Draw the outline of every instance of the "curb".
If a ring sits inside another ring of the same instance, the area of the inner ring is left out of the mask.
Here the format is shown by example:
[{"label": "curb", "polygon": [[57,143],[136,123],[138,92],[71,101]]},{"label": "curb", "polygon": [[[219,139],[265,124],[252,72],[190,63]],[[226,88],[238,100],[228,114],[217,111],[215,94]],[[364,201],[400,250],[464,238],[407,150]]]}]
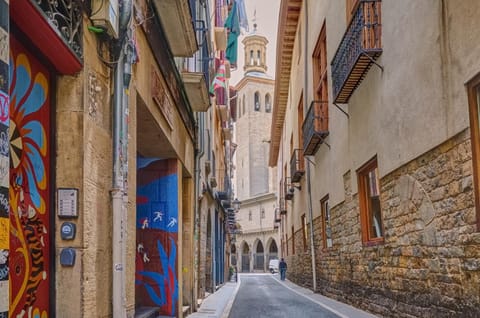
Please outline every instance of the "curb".
[{"label": "curb", "polygon": [[219,317],[224,318],[228,318],[229,315],[233,305],[235,298],[240,286],[241,280],[238,274],[237,275],[237,282],[236,287],[232,294],[229,301],[224,309],[224,310],[221,316]]}]

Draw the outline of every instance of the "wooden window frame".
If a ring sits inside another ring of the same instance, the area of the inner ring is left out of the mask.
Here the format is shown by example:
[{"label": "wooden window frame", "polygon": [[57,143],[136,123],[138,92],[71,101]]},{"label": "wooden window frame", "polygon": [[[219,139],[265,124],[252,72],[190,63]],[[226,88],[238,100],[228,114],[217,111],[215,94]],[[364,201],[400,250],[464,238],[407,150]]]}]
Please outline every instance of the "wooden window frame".
[{"label": "wooden window frame", "polygon": [[295,235],[294,226],[291,227],[292,233],[292,255],[295,255]]},{"label": "wooden window frame", "polygon": [[304,213],[301,217],[302,227],[302,233],[303,241],[304,251],[307,251],[308,248],[307,239],[308,234],[307,229],[307,221],[306,216]]},{"label": "wooden window frame", "polygon": [[[304,120],[304,114],[303,95],[303,91],[302,91],[299,102],[297,108],[297,113],[298,133],[298,144],[299,144],[298,148],[304,149],[303,132],[303,128],[302,128]],[[303,167],[303,160],[301,160],[300,165],[301,170]]]},{"label": "wooden window frame", "polygon": [[347,25],[349,25],[352,18],[353,17],[360,2],[360,0],[346,0],[346,17]]},{"label": "wooden window frame", "polygon": [[[321,209],[322,231],[323,243],[323,247],[325,250],[333,248],[333,238],[331,238],[332,242],[332,246],[328,246],[327,241],[327,237],[326,232],[327,228],[327,224],[325,216],[326,216],[325,205],[325,203],[329,204],[329,196],[328,194],[322,198],[320,202]],[[331,217],[330,208],[328,208],[330,218],[329,223],[330,231],[332,227],[331,224]]]},{"label": "wooden window frame", "polygon": [[373,221],[370,220],[370,213],[371,205],[370,200],[366,199],[370,196],[369,192],[368,173],[376,169],[377,171],[378,192],[380,197],[380,182],[378,174],[378,165],[377,158],[376,156],[370,160],[357,170],[358,188],[360,215],[362,242],[365,246],[370,246],[384,243],[384,230],[382,210],[380,204],[380,219],[381,237],[374,237],[371,233],[371,225]]},{"label": "wooden window frame", "polygon": [[466,83],[469,108],[470,126],[471,137],[472,157],[474,192],[476,216],[477,231],[480,231],[480,155],[480,121],[479,117],[480,97],[480,73]]},{"label": "wooden window frame", "polygon": [[324,21],[312,55],[313,77],[313,86],[315,99],[324,102],[328,102],[328,81],[327,73],[328,68],[327,55],[326,28],[326,22]]}]

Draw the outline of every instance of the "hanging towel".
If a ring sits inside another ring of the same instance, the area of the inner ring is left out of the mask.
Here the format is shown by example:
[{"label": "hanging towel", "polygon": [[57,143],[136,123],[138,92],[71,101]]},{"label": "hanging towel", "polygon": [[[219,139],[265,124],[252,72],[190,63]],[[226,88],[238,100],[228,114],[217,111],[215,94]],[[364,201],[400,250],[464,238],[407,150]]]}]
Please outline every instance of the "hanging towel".
[{"label": "hanging towel", "polygon": [[237,2],[234,2],[231,10],[225,22],[224,27],[228,29],[229,33],[228,33],[226,53],[226,57],[230,62],[232,68],[236,68],[238,51],[238,37],[240,34],[240,26],[237,7]]}]

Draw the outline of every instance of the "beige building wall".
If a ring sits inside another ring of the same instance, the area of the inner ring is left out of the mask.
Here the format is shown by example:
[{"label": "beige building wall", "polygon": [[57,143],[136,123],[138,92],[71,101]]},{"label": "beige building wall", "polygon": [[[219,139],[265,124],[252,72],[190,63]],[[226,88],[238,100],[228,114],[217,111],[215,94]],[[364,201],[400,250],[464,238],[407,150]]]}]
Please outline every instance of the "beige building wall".
[{"label": "beige building wall", "polygon": [[[312,169],[312,179],[325,178],[329,183],[318,184],[314,191],[314,197],[320,197],[329,192],[332,206],[344,201],[343,184],[338,177],[351,168],[353,172],[376,154],[378,158],[381,177],[458,133],[469,126],[466,95],[464,85],[474,74],[480,63],[471,57],[480,55],[480,47],[473,45],[475,39],[460,35],[461,30],[468,29],[474,19],[461,18],[465,4],[458,6],[450,2],[434,1],[388,1],[382,0],[382,40],[384,51],[377,62],[385,67],[383,71],[374,64],[352,97],[348,105],[338,105],[349,114],[349,119],[331,103],[329,107],[330,134],[326,141],[330,146],[322,145],[315,156],[315,165]],[[298,130],[296,108],[304,91],[305,73],[308,77],[306,90],[308,103],[313,99],[311,56],[322,25],[326,20],[327,38],[327,61],[331,62],[346,28],[345,1],[309,1],[309,18],[307,48],[307,72],[305,72],[305,46],[304,31],[306,27],[303,9],[300,18],[292,60],[291,84],[283,137],[284,164],[290,157],[290,138],[297,142]],[[357,191],[356,175],[352,175],[353,192]],[[328,69],[329,91],[331,95],[331,70],[329,65]],[[448,22],[441,24],[445,14],[451,17]],[[397,14],[404,7],[409,8],[408,13]],[[478,10],[477,6],[471,6],[469,13]],[[428,119],[428,125],[423,124]]]},{"label": "beige building wall", "polygon": [[[331,63],[347,27],[346,1],[303,1],[294,43],[288,94],[277,162],[277,177],[284,178],[283,167],[289,164],[292,147],[297,149],[299,130],[297,108],[303,96],[307,108],[314,98],[312,56],[322,25],[326,25],[328,95],[329,135],[316,153],[305,162],[310,168],[311,196],[308,195],[308,177],[306,173],[300,182],[301,190],[295,190],[294,201],[287,201],[287,215],[283,217],[283,228],[289,239],[289,261],[297,264],[301,240],[301,214],[306,213],[308,221],[309,201],[311,199],[315,240],[317,288],[327,294],[324,284],[336,288],[342,284],[357,283],[373,294],[381,282],[385,288],[400,289],[407,294],[413,290],[398,282],[409,277],[411,268],[429,273],[435,272],[431,265],[394,264],[388,261],[389,248],[399,248],[402,261],[412,261],[404,249],[426,248],[429,256],[416,256],[423,261],[432,258],[468,265],[468,258],[463,252],[457,255],[441,253],[442,247],[471,252],[478,256],[478,248],[471,249],[471,239],[460,240],[456,233],[461,232],[478,238],[471,182],[471,150],[469,142],[469,114],[465,83],[480,71],[480,35],[465,31],[477,28],[480,5],[477,1],[403,1],[381,0],[382,38],[383,54],[375,61],[383,68],[373,65],[350,99],[348,104],[333,105]],[[369,248],[362,245],[358,203],[358,183],[356,170],[377,155],[382,192],[382,212],[385,219],[386,243],[377,248]],[[473,273],[469,270],[459,270],[458,283],[444,285],[432,276],[428,276],[428,289],[439,288],[442,296],[459,299],[464,292],[472,302],[480,301],[467,282],[470,275],[479,276],[477,267]],[[327,193],[335,225],[334,250],[344,257],[323,250],[323,234],[320,201]],[[310,272],[292,274],[292,278],[302,283],[315,286],[310,264]],[[357,304],[366,301],[347,294],[355,290],[346,288],[343,292],[348,296],[331,293]],[[413,231],[415,221],[419,218],[428,221],[435,230],[420,227]],[[405,195],[406,187],[411,187],[413,195],[424,197],[422,204]],[[378,275],[371,275],[371,267],[376,258],[383,262],[378,269]],[[420,204],[414,212],[404,204],[410,199]],[[466,221],[460,225],[449,221],[455,215],[461,215]],[[393,315],[372,306],[363,306],[385,316]],[[424,280],[415,280],[417,293],[421,293]],[[401,227],[413,230],[410,234],[399,231]],[[419,234],[424,236],[422,242],[415,241]],[[311,263],[311,253],[306,259],[305,264]],[[456,180],[460,180],[462,186],[455,188]],[[296,253],[292,255],[293,236]],[[434,237],[435,248],[429,246]],[[347,112],[348,116],[341,112],[336,106]],[[327,257],[334,257],[334,261],[328,262]],[[463,313],[472,313],[468,307]],[[371,258],[368,253],[378,253]],[[356,274],[365,270],[366,275]]]},{"label": "beige building wall", "polygon": [[[84,32],[84,68],[77,76],[63,76],[57,79],[56,102],[56,184],[57,188],[79,188],[79,218],[74,221],[77,227],[77,235],[74,241],[62,241],[57,230],[56,243],[56,256],[65,247],[74,247],[77,252],[75,266],[63,268],[56,257],[56,311],[58,317],[111,317],[112,285],[112,210],[110,193],[112,186],[112,85],[113,71],[98,59],[96,38],[92,33]],[[151,87],[152,69],[161,75],[142,28],[136,28],[137,46],[142,53],[141,62],[134,65],[129,94],[128,198],[127,207],[127,245],[125,270],[126,276],[126,307],[128,317],[133,317],[135,311],[136,199],[136,157],[138,153],[155,156],[163,145],[169,144],[169,156],[178,158],[180,183],[179,194],[179,269],[179,312],[182,312],[183,296],[186,303],[192,302],[194,262],[193,257],[193,195],[194,153],[193,141],[188,134],[178,112],[172,113],[172,130],[152,98]],[[156,140],[153,134],[151,140],[138,139],[137,129],[151,129],[151,123],[139,122],[137,116],[139,107],[149,112],[154,120],[158,132]],[[63,220],[56,218],[56,227],[60,228]],[[187,228],[182,237],[182,223]],[[187,244],[182,249],[182,241]],[[150,149],[145,146],[152,143]]]}]

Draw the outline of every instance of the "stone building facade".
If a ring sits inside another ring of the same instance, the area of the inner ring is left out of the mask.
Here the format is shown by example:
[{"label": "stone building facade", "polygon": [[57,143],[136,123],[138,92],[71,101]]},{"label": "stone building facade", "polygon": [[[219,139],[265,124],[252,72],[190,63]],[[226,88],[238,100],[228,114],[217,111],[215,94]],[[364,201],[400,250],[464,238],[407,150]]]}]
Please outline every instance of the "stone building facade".
[{"label": "stone building facade", "polygon": [[[421,1],[302,1],[284,0],[281,4],[278,39],[279,43],[270,154],[270,164],[277,167],[278,179],[287,186],[279,189],[280,206],[284,206],[281,224],[282,252],[289,266],[287,278],[320,293],[352,304],[384,317],[475,317],[480,315],[478,286],[480,249],[478,191],[478,74],[480,70],[478,40],[465,35],[464,31],[478,24],[474,16],[480,12],[480,5],[474,1]],[[294,149],[300,149],[305,159]]]},{"label": "stone building facade", "polygon": [[[218,48],[213,42],[214,31],[211,13],[215,11],[219,2],[226,9],[226,2],[183,0],[161,7],[155,1],[26,1],[0,1],[0,131],[6,145],[0,155],[2,171],[0,193],[4,196],[0,218],[0,317],[133,317],[149,311],[153,314],[180,317],[196,309],[198,295],[196,287],[198,267],[196,196],[201,192],[196,182],[197,122],[212,105],[207,89],[214,67],[210,58]],[[215,141],[218,159],[226,156],[222,123],[215,121],[209,137]],[[198,28],[192,21],[200,21],[205,28]],[[229,265],[220,264],[224,273]],[[226,165],[219,159],[219,168]]]},{"label": "stone building facade", "polygon": [[235,87],[237,98],[235,133],[235,139],[238,144],[235,155],[235,192],[237,197],[242,203],[237,215],[239,232],[236,236],[236,242],[231,247],[232,263],[240,272],[267,271],[269,259],[278,258],[279,252],[279,243],[278,232],[274,216],[279,213],[277,208],[275,195],[276,183],[276,176],[273,169],[268,167],[269,136],[273,98],[274,80],[267,74],[266,55],[267,38],[256,31],[258,26],[254,23],[254,30],[243,39],[245,57],[244,76]]}]

